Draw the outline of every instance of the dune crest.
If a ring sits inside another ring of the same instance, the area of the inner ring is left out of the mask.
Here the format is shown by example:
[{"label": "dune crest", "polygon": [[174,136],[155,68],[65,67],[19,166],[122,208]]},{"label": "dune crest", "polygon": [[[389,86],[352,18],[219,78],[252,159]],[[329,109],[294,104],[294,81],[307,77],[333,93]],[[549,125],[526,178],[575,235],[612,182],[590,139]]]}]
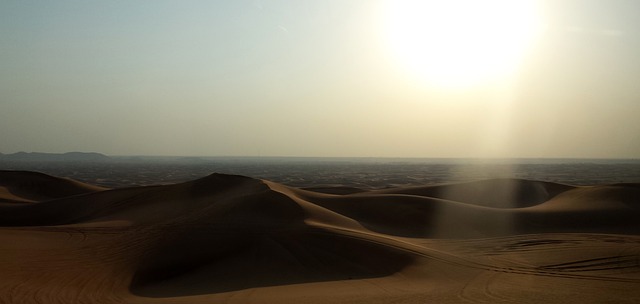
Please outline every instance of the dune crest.
[{"label": "dune crest", "polygon": [[[9,302],[32,303],[104,302],[109,303],[194,303],[225,302],[237,298],[240,303],[323,303],[418,302],[436,298],[441,303],[501,300],[535,304],[541,294],[550,303],[563,303],[567,290],[577,294],[575,299],[587,302],[608,299],[631,302],[639,299],[640,260],[639,185],[633,184],[581,187],[514,179],[368,191],[348,189],[301,189],[242,176],[214,174],[197,180],[171,185],[105,189],[35,173],[2,171],[0,185],[9,190],[2,194],[7,203],[0,206],[0,240],[5,248],[0,254],[0,300]],[[547,288],[562,281],[566,289],[560,291]],[[513,282],[536,282],[522,289]]]}]

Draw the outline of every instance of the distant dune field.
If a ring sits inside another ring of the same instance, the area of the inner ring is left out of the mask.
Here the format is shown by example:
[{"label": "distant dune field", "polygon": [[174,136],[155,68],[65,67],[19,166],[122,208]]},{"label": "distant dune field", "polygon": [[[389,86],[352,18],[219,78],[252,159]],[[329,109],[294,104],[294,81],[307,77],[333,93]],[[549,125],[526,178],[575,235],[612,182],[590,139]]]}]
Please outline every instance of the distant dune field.
[{"label": "distant dune field", "polygon": [[339,186],[298,188],[242,176],[217,174],[178,184],[109,189],[28,171],[0,171],[0,303],[427,303],[640,303],[640,184],[615,184],[595,186],[577,186],[521,179],[494,179],[460,183],[371,190]]}]

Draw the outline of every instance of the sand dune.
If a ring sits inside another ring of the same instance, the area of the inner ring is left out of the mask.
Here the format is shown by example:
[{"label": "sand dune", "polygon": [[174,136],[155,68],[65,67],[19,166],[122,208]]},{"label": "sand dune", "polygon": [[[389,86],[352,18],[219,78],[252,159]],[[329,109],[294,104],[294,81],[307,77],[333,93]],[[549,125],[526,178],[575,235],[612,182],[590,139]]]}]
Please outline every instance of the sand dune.
[{"label": "sand dune", "polygon": [[86,184],[73,180],[54,177],[42,173],[23,171],[0,171],[0,202],[34,202],[47,200],[106,190],[106,188]]},{"label": "sand dune", "polygon": [[109,189],[100,188],[36,173],[1,171],[0,176],[0,243],[0,303],[432,303],[564,303],[568,301],[586,303],[636,303],[640,301],[640,184],[626,184],[580,187],[528,180],[500,179],[465,183],[368,191],[343,187],[299,189],[249,177],[215,174],[190,182],[171,185]]},{"label": "sand dune", "polygon": [[397,189],[388,189],[375,192],[380,193],[406,194],[446,199],[456,201],[482,206],[498,208],[519,208],[533,206],[546,201],[560,193],[564,192],[573,188],[572,186],[546,182],[525,180],[509,179],[493,179],[465,183],[438,185],[436,186],[414,187]]}]

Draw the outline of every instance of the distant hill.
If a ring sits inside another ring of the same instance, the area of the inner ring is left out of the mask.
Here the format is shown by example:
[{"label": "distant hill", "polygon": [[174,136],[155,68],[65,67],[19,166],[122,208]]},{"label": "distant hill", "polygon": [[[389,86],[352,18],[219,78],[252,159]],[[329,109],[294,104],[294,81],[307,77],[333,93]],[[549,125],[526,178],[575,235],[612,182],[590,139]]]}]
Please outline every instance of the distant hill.
[{"label": "distant hill", "polygon": [[79,161],[85,162],[86,161],[106,161],[111,159],[104,154],[92,152],[78,152],[56,153],[27,152],[18,152],[11,154],[0,154],[0,160],[21,161],[72,161],[76,162]]}]

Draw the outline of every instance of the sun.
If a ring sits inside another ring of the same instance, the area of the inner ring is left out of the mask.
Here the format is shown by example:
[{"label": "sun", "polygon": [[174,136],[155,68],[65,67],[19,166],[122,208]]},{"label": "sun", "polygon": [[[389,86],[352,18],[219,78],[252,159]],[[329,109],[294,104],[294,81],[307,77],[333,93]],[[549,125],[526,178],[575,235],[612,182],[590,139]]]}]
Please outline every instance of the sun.
[{"label": "sun", "polygon": [[383,30],[385,43],[397,63],[430,86],[449,88],[461,88],[482,85],[504,80],[513,75],[528,50],[532,46],[542,27],[536,0],[390,0],[383,5]]}]

